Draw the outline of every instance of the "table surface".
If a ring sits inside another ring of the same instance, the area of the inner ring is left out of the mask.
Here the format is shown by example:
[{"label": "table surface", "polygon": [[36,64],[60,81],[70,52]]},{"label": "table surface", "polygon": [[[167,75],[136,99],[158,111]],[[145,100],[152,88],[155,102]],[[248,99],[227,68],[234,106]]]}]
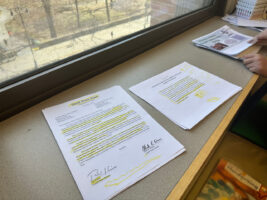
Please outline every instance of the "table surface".
[{"label": "table surface", "polygon": [[[113,199],[135,199],[179,199],[185,195],[221,139],[225,130],[229,124],[256,81],[258,77],[247,70],[241,62],[194,46],[191,41],[196,38],[213,31],[227,24],[217,17],[214,17],[201,24],[134,58],[61,93],[54,96],[0,123],[0,199],[82,199],[79,191],[58,146],[41,111],[43,109],[58,104],[116,85],[120,85],[159,123],[171,134],[185,146],[186,152],[176,158],[118,195]],[[151,106],[128,91],[129,87],[179,64],[185,61],[242,87],[243,90],[214,111],[190,131],[184,130],[172,122]],[[242,28],[232,27],[239,32],[254,36],[256,32]]]}]

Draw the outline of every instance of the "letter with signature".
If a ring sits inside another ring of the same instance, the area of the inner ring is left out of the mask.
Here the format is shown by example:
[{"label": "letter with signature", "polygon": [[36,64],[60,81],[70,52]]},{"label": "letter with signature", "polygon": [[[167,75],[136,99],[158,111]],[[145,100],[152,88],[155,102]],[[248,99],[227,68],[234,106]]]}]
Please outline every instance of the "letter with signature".
[{"label": "letter with signature", "polygon": [[109,199],[150,173],[185,151],[184,147],[150,116],[119,86],[115,86],[108,89],[86,96],[43,110],[46,119],[51,129],[84,199]]}]

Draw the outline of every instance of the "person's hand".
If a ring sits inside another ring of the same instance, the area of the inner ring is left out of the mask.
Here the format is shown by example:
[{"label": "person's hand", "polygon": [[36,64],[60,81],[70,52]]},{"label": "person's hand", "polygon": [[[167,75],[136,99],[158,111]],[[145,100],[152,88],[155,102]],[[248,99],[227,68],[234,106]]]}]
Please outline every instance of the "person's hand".
[{"label": "person's hand", "polygon": [[267,77],[267,58],[259,54],[249,54],[243,57],[243,62],[250,71],[257,73],[265,77]]},{"label": "person's hand", "polygon": [[267,29],[266,29],[260,33],[253,38],[253,39],[248,42],[252,43],[255,43],[259,45],[267,45]]}]

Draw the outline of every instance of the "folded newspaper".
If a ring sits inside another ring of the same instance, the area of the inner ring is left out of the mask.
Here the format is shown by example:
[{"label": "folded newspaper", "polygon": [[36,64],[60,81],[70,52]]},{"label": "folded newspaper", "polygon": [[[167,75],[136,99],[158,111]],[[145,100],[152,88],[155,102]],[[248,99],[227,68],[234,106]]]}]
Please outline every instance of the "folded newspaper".
[{"label": "folded newspaper", "polygon": [[231,57],[236,58],[237,55],[248,48],[249,47],[253,45],[253,43],[249,43],[249,42],[253,37],[240,33],[232,29],[226,25],[213,32],[196,39],[195,38],[192,42],[197,46],[211,50]]}]

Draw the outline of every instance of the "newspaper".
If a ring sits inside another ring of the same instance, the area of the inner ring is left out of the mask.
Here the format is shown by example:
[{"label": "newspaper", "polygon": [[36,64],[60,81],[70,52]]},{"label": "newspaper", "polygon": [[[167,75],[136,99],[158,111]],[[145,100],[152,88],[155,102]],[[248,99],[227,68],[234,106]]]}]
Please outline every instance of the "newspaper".
[{"label": "newspaper", "polygon": [[243,34],[240,33],[236,31],[225,25],[219,29],[211,33],[196,39],[192,42],[197,46],[202,47],[214,51],[233,57],[238,54],[240,53],[249,47],[253,45],[253,43],[249,43],[249,41],[251,41],[253,37]]}]

